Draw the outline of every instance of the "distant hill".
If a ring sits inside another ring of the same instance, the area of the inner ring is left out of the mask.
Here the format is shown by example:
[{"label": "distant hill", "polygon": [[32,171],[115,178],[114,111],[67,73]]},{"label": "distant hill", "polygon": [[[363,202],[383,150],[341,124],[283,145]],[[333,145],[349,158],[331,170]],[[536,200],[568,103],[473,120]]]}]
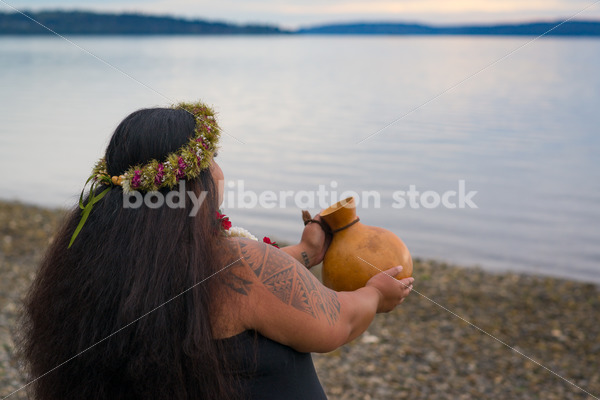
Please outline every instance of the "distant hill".
[{"label": "distant hill", "polygon": [[[106,35],[253,35],[280,34],[357,35],[520,35],[537,36],[546,33],[561,22],[540,22],[520,24],[447,26],[433,26],[422,24],[386,23],[354,23],[332,24],[301,28],[295,31],[288,31],[272,25],[241,25],[222,22],[214,22],[197,19],[187,19],[169,16],[163,16],[128,13],[121,14],[99,13],[84,11],[40,11],[25,13],[49,28],[61,34]],[[19,13],[0,13],[0,35],[27,35],[50,34],[49,31]],[[549,36],[600,36],[600,21],[569,21],[548,33]]]},{"label": "distant hill", "polygon": [[[111,14],[80,11],[42,11],[24,13],[51,29],[61,34],[110,35],[159,35],[179,34],[202,35],[271,34],[287,33],[278,27],[266,25],[239,25],[220,22],[211,22],[203,20],[190,20],[167,16],[157,16],[138,14]],[[0,34],[12,34],[25,35],[50,34],[50,32],[19,13],[0,13]]]},{"label": "distant hill", "polygon": [[[561,23],[562,21],[554,22],[540,22],[520,24],[486,25],[451,26],[433,26],[417,24],[389,23],[356,23],[323,25],[303,28],[296,32],[300,34],[308,34],[363,35],[504,35],[537,36],[542,35]],[[600,36],[600,21],[569,21],[548,33],[547,36]]]}]

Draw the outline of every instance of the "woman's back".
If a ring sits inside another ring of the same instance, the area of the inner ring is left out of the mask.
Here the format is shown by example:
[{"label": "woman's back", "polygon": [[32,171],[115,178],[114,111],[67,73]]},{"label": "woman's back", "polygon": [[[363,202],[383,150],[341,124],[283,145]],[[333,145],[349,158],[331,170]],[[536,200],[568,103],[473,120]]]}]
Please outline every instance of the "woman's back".
[{"label": "woman's back", "polygon": [[224,339],[219,339],[221,345],[226,350],[225,354],[231,367],[229,372],[239,381],[244,398],[250,400],[278,400],[284,398],[288,400],[303,399],[320,400],[326,397],[316,374],[310,353],[302,353],[265,337],[256,331],[245,331],[237,335]]}]

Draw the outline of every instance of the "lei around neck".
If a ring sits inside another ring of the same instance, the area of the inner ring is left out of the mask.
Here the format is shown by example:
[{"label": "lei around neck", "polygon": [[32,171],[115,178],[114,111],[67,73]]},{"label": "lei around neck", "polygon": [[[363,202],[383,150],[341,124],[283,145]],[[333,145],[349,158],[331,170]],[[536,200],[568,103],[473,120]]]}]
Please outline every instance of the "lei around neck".
[{"label": "lei around neck", "polygon": [[[217,218],[220,222],[222,231],[226,236],[231,237],[238,237],[247,238],[256,241],[259,239],[247,230],[241,227],[233,226],[228,216],[222,214],[219,209],[217,212]],[[281,248],[278,243],[265,236],[262,241],[267,244],[269,244],[277,248]]]},{"label": "lei around neck", "polygon": [[[161,162],[154,159],[143,165],[138,164],[131,167],[118,176],[110,176],[107,171],[106,159],[102,158],[97,162],[80,195],[79,206],[82,212],[80,221],[72,236],[68,247],[70,248],[88,218],[94,204],[100,200],[115,186],[121,186],[125,193],[136,191],[154,191],[164,188],[172,189],[182,179],[193,179],[199,176],[202,171],[208,169],[216,151],[221,131],[217,123],[214,110],[202,102],[190,103],[182,102],[170,108],[184,110],[191,114],[195,120],[194,134],[187,143],[176,152],[168,154],[165,160]],[[88,202],[84,205],[83,198],[85,188],[91,182]],[[94,194],[99,185],[105,185],[110,186],[98,194]]]}]

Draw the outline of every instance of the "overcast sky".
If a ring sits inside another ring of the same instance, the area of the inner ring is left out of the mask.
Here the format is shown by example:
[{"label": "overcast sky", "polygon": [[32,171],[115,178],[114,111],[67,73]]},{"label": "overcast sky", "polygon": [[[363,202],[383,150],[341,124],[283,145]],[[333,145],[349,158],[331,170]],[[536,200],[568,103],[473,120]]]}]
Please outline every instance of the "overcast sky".
[{"label": "overcast sky", "polygon": [[279,0],[104,0],[0,0],[0,10],[7,11],[11,9],[7,4],[19,9],[38,9],[42,8],[63,9],[89,9],[105,11],[132,11],[156,14],[167,14],[191,18],[201,18],[246,23],[253,22],[274,24],[286,27],[296,27],[331,22],[356,21],[392,21],[421,22],[437,24],[451,24],[469,22],[519,22],[524,21],[565,19],[593,5],[576,18],[600,20],[600,0],[594,0],[389,0],[359,1],[337,0],[303,0],[297,1]]}]

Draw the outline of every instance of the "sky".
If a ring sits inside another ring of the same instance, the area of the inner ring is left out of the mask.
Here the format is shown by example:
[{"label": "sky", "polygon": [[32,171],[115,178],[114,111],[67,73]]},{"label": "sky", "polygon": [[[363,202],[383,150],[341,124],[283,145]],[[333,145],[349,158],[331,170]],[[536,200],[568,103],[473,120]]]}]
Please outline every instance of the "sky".
[{"label": "sky", "polygon": [[197,18],[239,23],[267,23],[289,28],[336,22],[378,21],[415,22],[439,24],[514,22],[566,19],[590,7],[577,16],[578,19],[591,19],[600,20],[600,0],[376,0],[372,1],[324,0],[303,0],[299,1],[275,0],[102,0],[0,0],[0,11],[11,11],[11,6],[20,10],[59,9],[82,9],[115,12],[131,11],[152,14],[164,14],[190,18]]}]

